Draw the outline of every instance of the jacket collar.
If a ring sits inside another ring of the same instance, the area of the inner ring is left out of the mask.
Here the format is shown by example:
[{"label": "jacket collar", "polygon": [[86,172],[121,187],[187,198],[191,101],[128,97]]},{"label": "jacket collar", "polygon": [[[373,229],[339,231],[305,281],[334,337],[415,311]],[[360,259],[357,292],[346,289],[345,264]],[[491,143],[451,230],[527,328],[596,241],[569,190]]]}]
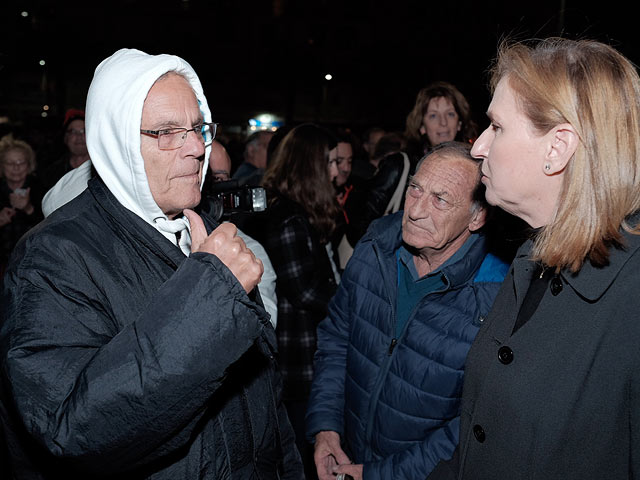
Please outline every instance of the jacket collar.
[{"label": "jacket collar", "polygon": [[624,266],[640,247],[640,235],[636,235],[625,232],[623,233],[624,245],[622,248],[609,248],[609,264],[605,267],[596,267],[587,261],[577,273],[573,274],[567,271],[562,272],[563,279],[568,283],[582,296],[591,301],[595,301],[600,298],[611,285],[617,277]]},{"label": "jacket collar", "polygon": [[[631,234],[627,232],[623,232],[624,247],[618,248],[610,247],[609,252],[609,263],[603,267],[597,267],[587,260],[578,272],[573,273],[566,269],[561,270],[561,278],[567,283],[581,296],[589,301],[597,301],[613,283],[626,263],[640,247],[640,235]],[[514,275],[519,276],[518,269],[522,274],[522,269],[518,265],[530,264],[529,256],[533,245],[533,240],[527,240],[520,249],[514,264],[515,268]],[[526,278],[521,279],[528,285]],[[520,283],[516,277],[516,284]]]},{"label": "jacket collar", "polygon": [[[395,272],[396,256],[396,251],[402,244],[402,219],[403,211],[385,216],[373,223],[366,235],[362,237],[362,242],[373,242],[375,250],[379,253],[380,261],[384,263],[389,271]],[[474,234],[475,240],[464,257],[450,264],[444,266],[440,271],[445,276],[448,287],[455,287],[471,281],[486,256],[486,240],[483,234]],[[393,280],[395,286],[395,276]]]},{"label": "jacket collar", "polygon": [[[98,175],[89,181],[88,188],[98,203],[107,213],[115,224],[122,230],[145,246],[173,268],[177,268],[186,258],[180,249],[163,235],[140,217],[123,206],[110,191]],[[216,225],[205,215],[201,216],[209,233]]]}]

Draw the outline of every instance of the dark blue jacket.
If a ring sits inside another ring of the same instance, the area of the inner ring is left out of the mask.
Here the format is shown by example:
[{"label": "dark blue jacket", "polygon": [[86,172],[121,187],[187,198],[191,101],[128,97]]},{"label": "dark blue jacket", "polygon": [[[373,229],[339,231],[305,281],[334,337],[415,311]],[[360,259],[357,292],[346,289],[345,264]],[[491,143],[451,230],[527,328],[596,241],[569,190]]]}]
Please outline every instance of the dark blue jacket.
[{"label": "dark blue jacket", "polygon": [[[0,418],[10,453],[13,477],[9,477],[6,465],[0,466],[0,478],[39,479],[113,478],[124,479],[251,479],[302,478],[302,469],[290,425],[280,400],[281,384],[274,365],[275,335],[264,309],[251,300],[235,277],[216,256],[200,252],[186,256],[151,226],[120,205],[98,177],[83,194],[51,215],[19,243],[7,273],[0,319]],[[205,217],[208,230],[215,225]]]},{"label": "dark blue jacket", "polygon": [[466,355],[483,319],[487,315],[508,267],[496,257],[486,253],[484,237],[478,238],[464,257],[442,269],[445,288],[426,295],[414,309],[399,338],[395,338],[397,279],[396,251],[401,245],[401,227],[402,211],[375,221],[357,247],[343,275],[339,290],[329,306],[329,317],[319,325],[314,381],[307,416],[307,435],[312,439],[318,431],[328,430],[340,433],[347,453],[356,464],[364,464],[364,479],[404,479],[425,478],[441,458],[449,458],[458,442],[461,389]]}]

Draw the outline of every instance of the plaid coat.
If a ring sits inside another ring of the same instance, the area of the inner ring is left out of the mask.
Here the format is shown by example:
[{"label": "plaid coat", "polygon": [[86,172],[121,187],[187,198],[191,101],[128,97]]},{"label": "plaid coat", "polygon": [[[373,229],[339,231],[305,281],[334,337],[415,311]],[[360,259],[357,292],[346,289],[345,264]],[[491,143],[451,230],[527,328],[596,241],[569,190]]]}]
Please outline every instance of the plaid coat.
[{"label": "plaid coat", "polygon": [[279,366],[284,378],[284,400],[304,400],[308,397],[313,376],[313,360],[316,349],[316,327],[326,316],[328,303],[336,291],[337,286],[325,245],[320,242],[320,235],[309,222],[308,216],[300,204],[279,195],[268,209],[268,218],[262,243],[265,248],[277,274],[278,322],[277,329]]}]

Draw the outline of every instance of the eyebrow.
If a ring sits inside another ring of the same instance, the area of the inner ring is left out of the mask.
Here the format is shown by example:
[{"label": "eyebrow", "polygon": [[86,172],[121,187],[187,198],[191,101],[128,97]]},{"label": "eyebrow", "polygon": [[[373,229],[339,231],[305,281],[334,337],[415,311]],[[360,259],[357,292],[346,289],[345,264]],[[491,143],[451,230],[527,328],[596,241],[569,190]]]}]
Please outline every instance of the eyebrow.
[{"label": "eyebrow", "polygon": [[[164,119],[160,120],[154,124],[152,129],[157,130],[173,128],[183,128],[182,123],[175,119],[171,119],[167,118],[169,119]],[[199,124],[204,123],[203,115],[201,115],[190,125],[193,127]]]},{"label": "eyebrow", "polygon": [[491,122],[495,121],[499,121],[499,119],[491,110],[487,110],[486,115]]},{"label": "eyebrow", "polygon": [[437,112],[441,111],[446,112],[452,111],[456,112],[455,107],[452,106],[447,108],[443,110],[438,110],[437,108],[431,107],[427,107],[426,113],[427,112]]},{"label": "eyebrow", "polygon": [[410,178],[409,183],[412,183],[420,187],[423,191],[433,195],[443,197],[447,197],[451,198],[452,196],[448,190],[428,190],[423,186],[420,183],[416,182],[414,178]]},{"label": "eyebrow", "polygon": [[[439,196],[450,196],[449,192],[447,190],[443,190],[439,191],[429,190],[429,193]],[[409,182],[409,184],[413,184],[419,187],[424,191],[427,192],[427,189],[422,185],[416,181],[414,177],[410,177]]]}]

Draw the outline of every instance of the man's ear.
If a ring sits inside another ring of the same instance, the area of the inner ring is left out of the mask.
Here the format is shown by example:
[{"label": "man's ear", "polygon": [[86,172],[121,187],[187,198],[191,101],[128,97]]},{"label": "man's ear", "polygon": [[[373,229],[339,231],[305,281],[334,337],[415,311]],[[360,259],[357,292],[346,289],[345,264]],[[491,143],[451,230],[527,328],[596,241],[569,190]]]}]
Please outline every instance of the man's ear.
[{"label": "man's ear", "polygon": [[472,232],[476,231],[483,227],[486,221],[487,211],[485,207],[479,205],[475,205],[471,218],[468,229]]},{"label": "man's ear", "polygon": [[546,175],[553,175],[563,171],[574,154],[579,144],[579,137],[574,127],[568,123],[556,125],[547,135],[548,141],[546,149],[543,170]]}]

